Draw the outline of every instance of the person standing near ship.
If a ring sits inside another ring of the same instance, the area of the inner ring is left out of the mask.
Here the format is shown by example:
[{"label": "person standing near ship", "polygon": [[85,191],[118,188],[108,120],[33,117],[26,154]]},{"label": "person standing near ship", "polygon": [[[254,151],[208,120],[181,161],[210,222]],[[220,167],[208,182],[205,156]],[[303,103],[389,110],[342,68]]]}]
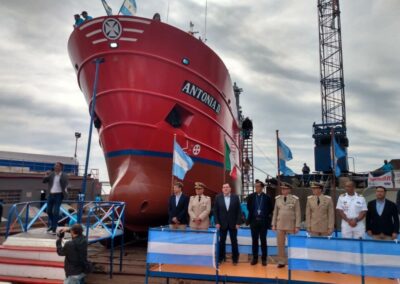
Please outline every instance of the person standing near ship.
[{"label": "person standing near ship", "polygon": [[307,197],[306,212],[306,228],[308,233],[312,236],[328,236],[332,234],[334,229],[334,207],[333,202],[331,197],[323,194],[323,184],[314,182],[315,183],[311,183],[311,187],[313,195]]},{"label": "person standing near ship", "polygon": [[88,11],[83,11],[81,14],[83,18],[84,22],[88,21],[93,19],[93,17],[89,16],[87,12]]},{"label": "person standing near ship", "polygon": [[186,229],[188,222],[188,207],[189,199],[182,191],[184,185],[180,182],[176,182],[173,188],[174,194],[170,197],[169,202],[169,227],[172,229]]},{"label": "person standing near ship", "polygon": [[226,260],[226,239],[229,231],[232,249],[232,261],[235,266],[238,262],[239,254],[237,238],[237,233],[241,223],[242,223],[241,217],[242,217],[241,211],[241,207],[239,197],[231,192],[231,188],[228,182],[222,185],[222,193],[217,195],[215,199],[214,206],[215,227],[219,230],[220,234],[219,249],[219,262],[222,262]]},{"label": "person standing near ship", "polygon": [[351,180],[345,183],[345,187],[346,193],[340,195],[338,201],[336,208],[342,218],[341,225],[342,238],[347,238],[362,239],[365,234],[365,225],[364,221],[366,214],[367,210],[367,205],[364,197],[356,193],[354,184]]},{"label": "person standing near ship", "polygon": [[372,236],[375,240],[393,240],[397,239],[398,234],[399,230],[399,214],[395,203],[387,199],[386,198],[386,188],[382,186],[378,186],[376,189],[376,199],[369,202],[367,207],[368,209],[366,217],[366,227],[368,235]]},{"label": "person standing near ship", "polygon": [[272,205],[271,198],[263,192],[264,184],[262,181],[257,180],[255,184],[255,192],[249,195],[247,202],[247,208],[249,213],[248,217],[247,222],[250,226],[252,239],[252,252],[253,258],[250,265],[255,265],[258,263],[259,243],[259,239],[261,243],[262,261],[262,265],[265,266],[267,265],[267,231],[270,225],[270,216],[273,210]]},{"label": "person standing near ship", "polygon": [[79,14],[75,14],[74,16],[75,22],[73,26],[75,28],[77,28],[84,23],[84,21],[80,16]]},{"label": "person standing near ship", "polygon": [[154,21],[161,22],[161,17],[159,13],[155,13],[153,16],[153,18],[152,18]]},{"label": "person standing near ship", "polygon": [[[88,269],[87,250],[88,243],[86,238],[83,234],[83,228],[81,224],[74,224],[71,228],[61,229],[58,235],[56,243],[57,253],[60,256],[65,256],[64,263],[64,269],[66,277],[64,281],[65,284],[79,284],[84,283],[84,279],[86,275]],[[67,241],[63,246],[62,241],[66,232],[70,232],[72,240]]]},{"label": "person standing near ship", "polygon": [[59,218],[60,207],[62,202],[64,193],[66,194],[68,183],[68,176],[63,171],[63,163],[57,162],[54,167],[54,171],[45,175],[43,179],[43,183],[47,183],[49,192],[47,202],[47,211],[48,217],[49,227],[47,231],[53,233],[51,234],[56,234],[57,227]]},{"label": "person standing near ship", "polygon": [[195,196],[191,196],[190,198],[188,210],[190,221],[189,225],[191,229],[198,230],[208,230],[210,222],[209,220],[209,216],[211,209],[211,201],[210,197],[204,195],[204,189],[207,187],[203,183],[199,182],[195,182],[195,186],[194,186],[196,194]]},{"label": "person standing near ship", "polygon": [[278,255],[278,263],[277,267],[281,268],[285,267],[287,260],[285,249],[285,241],[288,234],[297,234],[300,228],[301,217],[301,213],[299,199],[297,196],[291,194],[291,185],[285,183],[281,183],[280,186],[281,191],[281,195],[275,196],[275,204],[272,221],[272,230],[276,232],[277,237]]}]

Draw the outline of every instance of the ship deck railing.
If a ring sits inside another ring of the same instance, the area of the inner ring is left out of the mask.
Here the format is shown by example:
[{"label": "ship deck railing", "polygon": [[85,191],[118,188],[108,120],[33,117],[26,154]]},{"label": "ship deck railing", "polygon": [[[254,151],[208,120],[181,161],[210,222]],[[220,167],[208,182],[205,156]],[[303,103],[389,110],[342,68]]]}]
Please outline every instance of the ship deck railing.
[{"label": "ship deck railing", "polygon": [[[146,284],[150,277],[166,278],[168,283],[169,278],[174,278],[221,282],[260,283],[278,283],[282,282],[299,283],[328,283],[335,279],[340,283],[389,283],[397,283],[394,278],[400,278],[400,244],[398,240],[390,241],[380,241],[369,239],[344,239],[339,232],[329,237],[310,237],[303,230],[295,235],[290,235],[287,242],[288,260],[287,268],[279,269],[270,265],[265,268],[260,265],[252,266],[245,260],[236,265],[226,262],[221,265],[218,264],[218,230],[210,229],[206,231],[180,230],[174,230],[164,227],[149,229],[148,247],[146,265]],[[249,228],[239,228],[238,233],[239,254],[251,254],[251,238]],[[270,255],[270,245],[268,245],[268,254]],[[272,241],[268,238],[268,244]],[[229,236],[226,242],[229,243]],[[227,252],[231,251],[227,247]]]},{"label": "ship deck railing", "polygon": [[[82,223],[85,235],[89,244],[100,242],[105,243],[110,246],[110,269],[109,273],[111,279],[113,272],[114,246],[117,237],[120,241],[119,270],[122,271],[122,261],[124,242],[124,226],[125,206],[125,202],[107,201],[85,201],[63,200],[60,209],[60,216],[62,216],[58,223],[68,226],[69,220],[76,222],[79,208],[82,208]],[[46,201],[33,201],[14,204],[9,210],[5,236],[6,240],[12,235],[29,236],[30,231],[37,238],[39,235],[44,238],[52,236],[45,233],[48,222],[48,217],[46,213],[47,205]],[[69,212],[70,207],[74,209],[74,212]]]}]

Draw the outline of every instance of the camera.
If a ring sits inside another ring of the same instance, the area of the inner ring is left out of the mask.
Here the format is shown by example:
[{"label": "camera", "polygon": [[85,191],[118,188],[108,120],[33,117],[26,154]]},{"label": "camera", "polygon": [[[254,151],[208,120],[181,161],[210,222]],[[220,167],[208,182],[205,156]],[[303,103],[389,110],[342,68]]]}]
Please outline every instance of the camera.
[{"label": "camera", "polygon": [[57,234],[58,238],[64,238],[65,234],[65,232],[63,231],[59,231]]}]

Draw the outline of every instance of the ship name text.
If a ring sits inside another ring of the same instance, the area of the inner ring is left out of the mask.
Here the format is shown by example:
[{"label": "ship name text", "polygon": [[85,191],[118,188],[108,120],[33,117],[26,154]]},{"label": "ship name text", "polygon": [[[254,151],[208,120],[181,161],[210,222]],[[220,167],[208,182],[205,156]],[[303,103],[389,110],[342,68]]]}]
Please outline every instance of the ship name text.
[{"label": "ship name text", "polygon": [[204,104],[211,108],[215,113],[219,114],[221,109],[221,105],[214,97],[203,90],[199,87],[192,83],[188,81],[185,81],[184,83],[181,91],[186,94],[200,101]]}]

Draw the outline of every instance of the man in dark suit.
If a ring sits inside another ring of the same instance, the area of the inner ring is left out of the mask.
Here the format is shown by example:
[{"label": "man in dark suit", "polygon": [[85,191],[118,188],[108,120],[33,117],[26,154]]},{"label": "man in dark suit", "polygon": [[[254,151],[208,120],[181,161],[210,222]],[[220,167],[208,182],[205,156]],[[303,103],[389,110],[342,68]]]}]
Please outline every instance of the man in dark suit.
[{"label": "man in dark suit", "polygon": [[214,204],[214,214],[216,226],[220,233],[219,252],[219,262],[225,261],[226,241],[227,233],[229,232],[232,248],[232,260],[235,265],[238,263],[239,253],[238,249],[237,236],[237,231],[240,226],[241,222],[241,207],[239,197],[236,195],[231,193],[231,188],[229,184],[225,183],[222,187],[222,193],[216,196]]},{"label": "man in dark suit", "polygon": [[399,217],[397,208],[396,204],[385,198],[386,194],[386,188],[379,186],[376,189],[376,200],[370,201],[368,204],[368,208],[366,220],[366,227],[368,235],[372,236],[375,240],[391,240],[397,239],[399,228]]},{"label": "man in dark suit", "polygon": [[47,210],[49,225],[48,232],[56,235],[56,229],[58,224],[60,207],[65,193],[67,195],[68,177],[63,171],[63,163],[57,162],[54,167],[54,171],[50,173],[46,173],[45,177],[43,179],[43,183],[48,183],[48,191],[49,191],[47,203]]},{"label": "man in dark suit", "polygon": [[263,192],[264,184],[262,181],[256,180],[255,187],[256,192],[249,195],[247,203],[248,212],[249,212],[247,223],[250,224],[251,233],[252,237],[252,250],[253,258],[250,265],[255,265],[258,263],[259,239],[261,243],[262,259],[262,265],[265,266],[267,265],[267,231],[270,226],[271,215],[273,210],[271,198]]},{"label": "man in dark suit", "polygon": [[183,185],[181,182],[176,182],[173,188],[174,194],[170,197],[169,202],[169,225],[171,229],[185,229],[188,223],[188,210],[189,198],[182,193]]}]

